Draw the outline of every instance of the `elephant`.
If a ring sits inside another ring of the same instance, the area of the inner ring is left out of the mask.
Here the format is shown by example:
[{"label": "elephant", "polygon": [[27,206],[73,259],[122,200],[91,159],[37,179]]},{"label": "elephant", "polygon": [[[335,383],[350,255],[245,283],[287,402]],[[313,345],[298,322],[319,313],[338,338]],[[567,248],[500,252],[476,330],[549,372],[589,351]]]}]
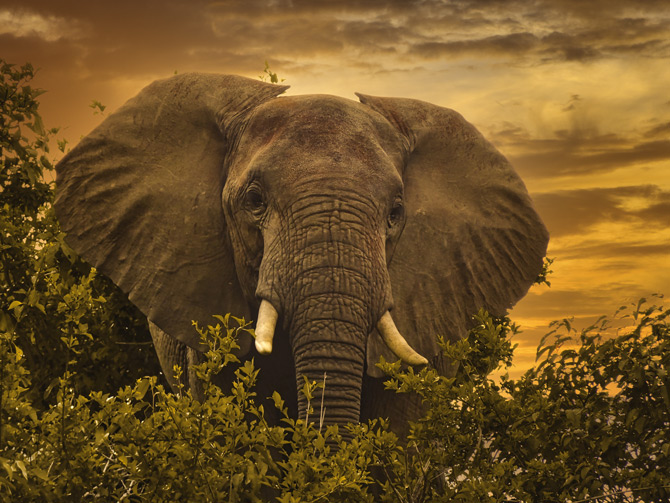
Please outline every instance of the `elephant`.
[{"label": "elephant", "polygon": [[413,365],[431,365],[444,375],[453,375],[456,366],[443,355],[436,336],[455,341],[466,335],[480,307],[501,316],[528,291],[541,270],[549,236],[522,182],[505,157],[456,111],[415,99],[358,95],[358,101],[330,95],[282,95],[288,87],[232,75],[188,73],[152,82],[87,135],[57,165],[55,210],[70,247],[118,285],[147,317],[159,359],[171,386],[173,364],[180,364],[194,393],[199,389],[191,368],[202,359],[203,344],[191,323],[212,324],[212,315],[226,313],[256,319],[255,337],[240,340],[239,357],[253,359],[259,369],[258,394],[261,399],[278,389],[294,418],[306,418],[308,401],[298,391],[306,379],[326,382],[323,399],[326,424],[344,425],[386,415],[398,429],[420,406],[383,388],[384,376],[376,365],[380,357]]}]

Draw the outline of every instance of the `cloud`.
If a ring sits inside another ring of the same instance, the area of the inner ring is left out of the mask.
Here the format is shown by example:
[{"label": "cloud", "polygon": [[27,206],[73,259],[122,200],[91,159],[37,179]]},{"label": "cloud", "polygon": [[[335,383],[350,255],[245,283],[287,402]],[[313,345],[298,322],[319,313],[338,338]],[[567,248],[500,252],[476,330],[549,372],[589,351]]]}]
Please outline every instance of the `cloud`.
[{"label": "cloud", "polygon": [[539,39],[531,33],[525,32],[502,35],[496,35],[484,38],[469,40],[441,41],[428,42],[415,45],[412,49],[412,54],[420,55],[429,58],[438,58],[446,56],[456,57],[467,54],[479,54],[483,55],[502,54],[512,54],[516,55],[528,52],[536,47],[539,43]]},{"label": "cloud", "polygon": [[573,175],[581,175],[614,171],[627,166],[670,160],[670,140],[643,141],[631,146],[627,140],[610,135],[590,139],[577,140],[572,137],[543,140],[529,140],[524,144],[525,152],[509,155],[510,160],[522,174],[538,178],[550,178]]},{"label": "cloud", "polygon": [[[523,177],[535,179],[539,181],[564,177],[582,177],[588,175],[610,173],[623,169],[646,166],[660,166],[670,160],[670,123],[668,119],[668,110],[653,104],[658,101],[647,86],[641,86],[635,79],[631,85],[622,78],[619,82],[621,91],[602,90],[610,95],[598,95],[599,85],[581,88],[591,93],[587,99],[580,93],[574,93],[564,100],[554,98],[543,102],[537,99],[511,106],[517,110],[528,109],[526,120],[517,112],[513,116],[518,122],[508,120],[500,121],[490,128],[488,135],[492,142],[502,149]],[[646,100],[645,108],[640,107],[643,95]],[[648,117],[651,112],[657,117]]]},{"label": "cloud", "polygon": [[4,33],[13,37],[38,36],[47,41],[76,38],[80,43],[69,46],[58,59],[76,64],[81,70],[109,79],[116,72],[144,74],[151,78],[165,69],[250,72],[266,59],[285,62],[287,69],[329,72],[352,64],[380,72],[386,67],[411,68],[440,61],[457,61],[463,57],[500,61],[515,65],[545,64],[555,61],[581,61],[643,54],[647,57],[658,58],[670,55],[670,18],[663,13],[662,3],[648,2],[633,10],[622,0],[607,3],[589,2],[538,0],[532,3],[522,1],[462,0],[455,2],[432,0],[328,0],[317,2],[309,0],[196,0],[189,2],[173,0],[138,2],[123,0],[112,2],[55,2],[44,0],[10,0],[16,7],[5,10]]},{"label": "cloud", "polygon": [[[612,283],[607,289],[574,291],[575,290],[558,290],[553,287],[538,294],[531,291],[513,311],[512,319],[517,320],[522,318],[531,319],[542,319],[542,335],[549,333],[548,322],[560,319],[570,316],[574,316],[587,324],[592,322],[600,316],[614,314],[603,311],[603,306],[608,305],[613,291],[618,293],[621,300],[630,296],[630,284],[622,284]],[[537,337],[533,342],[537,346]]]},{"label": "cloud", "polygon": [[35,12],[24,10],[11,10],[7,8],[0,10],[0,35],[7,35],[17,38],[36,37],[48,42],[55,42],[62,39],[76,39],[84,36],[85,31],[82,27],[81,23],[54,15],[45,15]]},{"label": "cloud", "polygon": [[[533,198],[537,209],[551,233],[552,238],[574,235],[588,234],[588,231],[598,224],[604,222],[625,222],[645,227],[649,231],[655,228],[667,228],[670,221],[670,191],[665,191],[655,184],[623,187],[568,190],[534,194]],[[608,243],[603,250],[613,247]],[[584,253],[585,249],[577,252]]]},{"label": "cloud", "polygon": [[[614,242],[608,242],[606,243],[593,244],[576,247],[561,251],[561,259],[565,260],[578,259],[586,256],[591,257],[596,257],[600,259],[618,259],[627,258],[640,259],[654,255],[670,257],[670,242],[666,243],[652,244],[625,244]],[[608,264],[600,269],[619,269],[621,266],[617,264]]]},{"label": "cloud", "polygon": [[[489,57],[494,56],[506,56],[513,59],[518,63],[535,64],[556,61],[587,61],[596,59],[620,57],[632,54],[642,54],[656,58],[670,56],[670,43],[667,38],[670,31],[670,21],[656,21],[645,19],[603,19],[599,25],[580,28],[558,17],[550,23],[538,23],[529,18],[523,18],[513,25],[514,32],[506,32],[503,26],[498,27],[502,33],[480,38],[474,37],[462,31],[443,33],[433,41],[415,44],[410,50],[412,54],[427,58],[453,58],[467,56]],[[479,26],[473,27],[473,33],[482,28],[483,20]]]},{"label": "cloud", "polygon": [[567,112],[575,110],[577,108],[577,104],[583,99],[577,94],[573,94],[570,98],[568,102],[562,109],[562,111]]},{"label": "cloud", "polygon": [[644,137],[649,138],[662,137],[666,137],[670,136],[670,122],[665,122],[665,123],[657,125],[644,132]]}]

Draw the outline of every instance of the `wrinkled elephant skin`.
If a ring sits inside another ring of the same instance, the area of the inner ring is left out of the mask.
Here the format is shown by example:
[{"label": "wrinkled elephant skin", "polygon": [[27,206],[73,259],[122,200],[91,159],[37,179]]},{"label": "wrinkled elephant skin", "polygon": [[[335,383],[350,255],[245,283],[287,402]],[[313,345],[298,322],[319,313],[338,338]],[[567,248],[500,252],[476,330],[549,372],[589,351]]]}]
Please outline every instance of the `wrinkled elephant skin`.
[{"label": "wrinkled elephant skin", "polygon": [[201,358],[202,347],[190,320],[208,324],[213,314],[229,313],[257,319],[257,341],[241,340],[241,352],[260,366],[259,396],[268,396],[278,388],[293,414],[305,417],[306,403],[296,392],[304,377],[319,381],[327,374],[325,397],[326,422],[340,424],[389,414],[398,425],[417,411],[417,405],[382,390],[380,371],[374,366],[381,356],[413,365],[429,364],[448,375],[454,366],[442,356],[435,336],[456,340],[468,332],[472,316],[481,306],[500,316],[524,295],[540,271],[548,237],[523,184],[504,157],[455,111],[416,100],[359,95],[359,102],[328,95],[279,96],[287,87],[228,75],[185,74],[152,83],[91,132],[58,165],[56,210],[69,243],[80,255],[117,283],[148,318],[161,364],[168,377],[175,362],[181,365],[197,395],[199,383],[188,369]]}]

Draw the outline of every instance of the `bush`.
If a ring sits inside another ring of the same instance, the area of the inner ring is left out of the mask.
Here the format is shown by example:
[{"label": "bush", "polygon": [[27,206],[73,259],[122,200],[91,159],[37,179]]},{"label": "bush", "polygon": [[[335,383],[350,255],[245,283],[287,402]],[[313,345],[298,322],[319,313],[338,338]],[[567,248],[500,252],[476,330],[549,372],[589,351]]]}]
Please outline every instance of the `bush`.
[{"label": "bush", "polygon": [[515,329],[507,323],[498,324],[481,311],[477,317],[478,325],[465,339],[453,345],[443,345],[446,354],[461,364],[455,378],[443,378],[429,368],[417,373],[400,373],[397,364],[383,366],[393,376],[388,385],[402,392],[417,392],[428,406],[426,414],[413,427],[410,445],[416,452],[407,470],[403,462],[396,466],[396,474],[418,499],[406,494],[395,501],[646,501],[668,501],[670,497],[670,410],[668,369],[670,365],[670,310],[641,300],[637,305],[620,310],[615,319],[632,321],[632,327],[617,335],[610,335],[611,320],[602,317],[597,324],[576,332],[569,319],[557,322],[539,346],[537,364],[516,381],[504,375],[498,384],[489,375],[499,362],[510,364],[513,350],[504,332]]},{"label": "bush", "polygon": [[[441,343],[445,354],[459,363],[458,375],[447,379],[431,369],[403,371],[399,363],[379,363],[389,375],[387,386],[401,393],[418,393],[425,405],[425,414],[411,426],[409,439],[400,442],[381,418],[368,424],[350,425],[346,443],[336,427],[323,428],[287,417],[280,395],[272,398],[284,417],[281,425],[269,425],[253,391],[257,373],[250,361],[243,364],[231,353],[241,332],[250,330],[244,320],[219,315],[213,325],[197,329],[210,350],[197,372],[205,383],[202,403],[186,392],[169,393],[158,379],[142,377],[137,372],[159,375],[159,369],[142,316],[111,283],[77,258],[65,244],[52,210],[53,184],[45,180],[54,169],[46,154],[57,130],[45,130],[38,113],[38,92],[27,85],[34,73],[29,65],[18,68],[0,61],[2,114],[0,123],[1,171],[0,314],[0,498],[12,501],[341,501],[423,502],[446,501],[668,501],[670,497],[670,406],[668,368],[670,361],[670,311],[645,300],[616,314],[617,320],[626,319],[631,327],[613,335],[608,318],[577,333],[568,319],[557,323],[539,347],[537,364],[517,380],[491,377],[494,370],[512,364],[514,348],[509,337],[517,330],[507,319],[495,320],[482,311],[468,337],[454,344]],[[227,365],[235,365],[237,380],[228,395],[210,382],[213,375]],[[306,382],[302,392],[313,402],[318,402],[319,384]]]},{"label": "bush", "polygon": [[[431,369],[401,371],[399,363],[381,364],[391,375],[387,385],[401,392],[419,393],[427,406],[425,415],[412,426],[408,443],[403,446],[382,421],[350,426],[353,439],[344,443],[336,426],[320,430],[316,425],[287,417],[280,396],[272,397],[284,416],[281,427],[269,425],[252,389],[258,372],[250,361],[241,364],[231,352],[238,334],[248,328],[244,321],[225,316],[199,333],[211,350],[197,371],[204,383],[204,401],[194,400],[189,392],[169,393],[154,377],[141,379],[113,394],[93,391],[86,396],[76,393],[71,385],[74,375],[70,370],[58,380],[55,403],[43,411],[29,402],[29,375],[22,365],[23,353],[8,333],[1,337],[0,383],[2,395],[0,451],[0,493],[16,501],[106,500],[115,501],[256,501],[274,497],[278,501],[379,501],[392,502],[481,501],[667,501],[670,491],[669,475],[667,368],[670,358],[670,310],[642,305],[632,315],[636,325],[621,336],[603,338],[604,321],[577,334],[564,320],[560,325],[570,336],[556,334],[551,344],[541,346],[539,363],[517,381],[504,377],[499,385],[488,376],[495,367],[491,355],[511,356],[512,348],[504,334],[510,325],[497,323],[484,313],[478,315],[479,324],[465,340],[443,347],[447,355],[461,362],[459,375],[447,379]],[[210,379],[226,365],[237,365],[237,379],[230,394],[224,394]],[[319,394],[315,383],[308,383],[307,395]]]},{"label": "bush", "polygon": [[[19,69],[0,60],[0,163],[0,217],[0,275],[2,287],[0,291],[0,330],[16,336],[15,343],[24,351],[24,364],[35,382],[33,399],[47,399],[59,376],[68,369],[73,373],[72,384],[81,394],[93,390],[114,391],[139,377],[138,371],[159,373],[160,369],[143,316],[112,283],[78,258],[65,243],[52,209],[53,193],[53,163],[49,158],[50,144],[59,130],[45,128],[38,112],[37,97],[43,92],[30,87],[29,83],[35,72],[29,64]],[[65,150],[66,141],[57,141],[60,150]],[[74,362],[70,362],[72,350],[79,356]]]}]

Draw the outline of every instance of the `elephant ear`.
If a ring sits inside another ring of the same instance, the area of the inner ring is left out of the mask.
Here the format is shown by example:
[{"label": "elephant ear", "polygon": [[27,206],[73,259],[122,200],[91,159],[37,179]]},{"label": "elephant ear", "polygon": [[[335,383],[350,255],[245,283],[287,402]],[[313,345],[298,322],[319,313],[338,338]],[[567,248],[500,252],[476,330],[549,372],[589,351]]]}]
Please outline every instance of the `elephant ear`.
[{"label": "elephant ear", "polygon": [[[390,272],[394,301],[393,317],[399,329],[413,348],[426,357],[444,374],[451,374],[456,368],[443,357],[435,339],[439,334],[452,342],[465,336],[474,323],[473,316],[482,307],[497,316],[504,315],[528,290],[541,271],[548,240],[547,230],[535,210],[523,183],[510,164],[475,128],[454,111],[418,100],[374,97],[359,95],[361,101],[386,118],[409,140],[410,153],[402,174],[405,193],[406,224],[391,261]],[[368,349],[368,368],[371,375],[380,376],[374,364],[381,354],[387,359],[395,360],[375,333]]]},{"label": "elephant ear", "polygon": [[57,166],[57,193],[55,208],[67,241],[76,252],[115,282],[150,320],[167,333],[193,348],[200,348],[199,336],[192,326],[192,319],[204,325],[212,322],[212,315],[230,312],[234,315],[246,315],[247,308],[236,275],[221,203],[221,194],[226,175],[224,161],[228,147],[226,136],[234,136],[234,128],[245,111],[280,94],[287,88],[235,76],[204,74],[185,74],[151,83],[84,138]]}]

